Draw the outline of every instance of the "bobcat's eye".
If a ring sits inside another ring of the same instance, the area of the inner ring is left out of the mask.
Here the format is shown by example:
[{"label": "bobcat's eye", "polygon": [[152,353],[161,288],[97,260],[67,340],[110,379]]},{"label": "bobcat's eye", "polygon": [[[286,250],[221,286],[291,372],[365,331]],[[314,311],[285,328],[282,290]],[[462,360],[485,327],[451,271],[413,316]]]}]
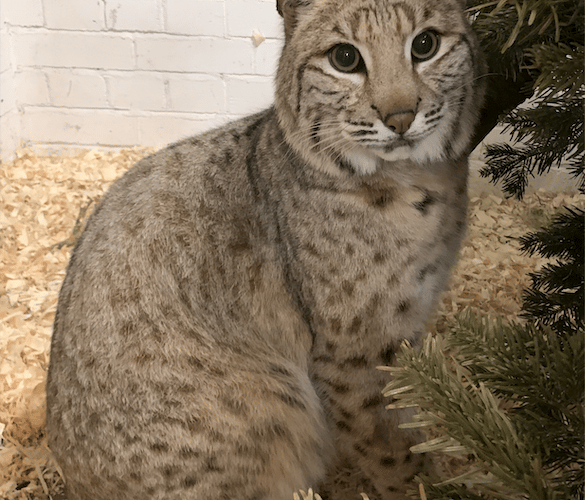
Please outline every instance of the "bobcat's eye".
[{"label": "bobcat's eye", "polygon": [[355,73],[364,70],[364,62],[358,50],[353,46],[349,44],[341,44],[332,48],[329,53],[329,60],[331,65],[338,71],[346,73]]},{"label": "bobcat's eye", "polygon": [[434,31],[430,30],[422,32],[415,37],[412,43],[411,50],[412,58],[414,62],[423,62],[432,58],[437,53],[440,46],[440,35]]}]

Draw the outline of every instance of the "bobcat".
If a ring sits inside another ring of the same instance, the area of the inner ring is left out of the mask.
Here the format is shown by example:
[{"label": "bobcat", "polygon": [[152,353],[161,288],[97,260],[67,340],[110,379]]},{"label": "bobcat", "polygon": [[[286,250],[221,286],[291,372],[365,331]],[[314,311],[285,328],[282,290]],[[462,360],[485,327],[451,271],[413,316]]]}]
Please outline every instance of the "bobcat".
[{"label": "bobcat", "polygon": [[[387,410],[381,392],[389,377],[375,366],[393,363],[397,348],[404,339],[417,344],[458,251],[466,219],[467,154],[482,97],[483,63],[460,0],[279,0],[276,7],[284,19],[285,42],[276,77],[276,100],[273,108],[204,134],[177,142],[138,163],[113,185],[91,217],[72,254],[56,314],[47,389],[47,421],[50,446],[64,474],[69,500],[191,499],[290,500],[295,490],[326,486],[338,464],[348,460],[368,478],[381,500],[404,499],[412,477],[424,468],[423,459],[408,452],[417,435],[396,428],[405,412]],[[358,492],[348,492],[345,498],[359,498]]]}]

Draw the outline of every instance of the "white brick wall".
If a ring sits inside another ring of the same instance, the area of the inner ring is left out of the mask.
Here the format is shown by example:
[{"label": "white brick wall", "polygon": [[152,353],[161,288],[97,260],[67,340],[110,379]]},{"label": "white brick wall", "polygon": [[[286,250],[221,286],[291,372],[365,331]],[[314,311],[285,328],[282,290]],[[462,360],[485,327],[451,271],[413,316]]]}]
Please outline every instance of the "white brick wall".
[{"label": "white brick wall", "polygon": [[[3,22],[0,26],[0,160],[9,157],[19,144],[20,117],[16,105],[16,84],[15,73],[12,61],[12,57],[10,41],[10,35],[7,25],[6,27]],[[0,12],[0,16],[4,13],[4,8]]]},{"label": "white brick wall", "polygon": [[[274,0],[2,0],[0,70],[1,120],[0,155],[4,160],[20,145],[41,149],[72,149],[97,146],[116,147],[163,144],[204,130],[270,105],[273,98],[272,81],[282,42],[281,20],[276,12]],[[251,38],[254,29],[267,38],[256,48]]]}]

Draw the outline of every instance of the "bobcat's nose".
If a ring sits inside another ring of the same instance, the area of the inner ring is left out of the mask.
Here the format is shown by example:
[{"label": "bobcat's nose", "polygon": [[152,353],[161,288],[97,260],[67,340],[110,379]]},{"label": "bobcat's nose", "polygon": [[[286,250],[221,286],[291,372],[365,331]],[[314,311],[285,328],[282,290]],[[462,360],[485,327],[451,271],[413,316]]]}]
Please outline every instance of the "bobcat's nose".
[{"label": "bobcat's nose", "polygon": [[407,131],[410,126],[415,118],[415,112],[412,110],[408,110],[387,114],[383,121],[385,125],[395,133],[402,134]]}]

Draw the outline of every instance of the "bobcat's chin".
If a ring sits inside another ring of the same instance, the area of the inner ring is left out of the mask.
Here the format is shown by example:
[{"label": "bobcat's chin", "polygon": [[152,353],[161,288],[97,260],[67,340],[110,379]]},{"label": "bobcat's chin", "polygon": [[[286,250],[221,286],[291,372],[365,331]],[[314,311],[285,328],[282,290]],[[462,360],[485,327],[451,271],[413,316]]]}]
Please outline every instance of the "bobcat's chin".
[{"label": "bobcat's chin", "polygon": [[426,165],[436,162],[443,162],[446,158],[444,144],[440,137],[435,137],[432,135],[423,140],[411,143],[405,141],[392,147],[376,148],[365,148],[361,146],[357,146],[351,151],[343,155],[346,162],[350,164],[356,174],[373,174],[377,172],[383,164],[409,161],[416,164]]}]

